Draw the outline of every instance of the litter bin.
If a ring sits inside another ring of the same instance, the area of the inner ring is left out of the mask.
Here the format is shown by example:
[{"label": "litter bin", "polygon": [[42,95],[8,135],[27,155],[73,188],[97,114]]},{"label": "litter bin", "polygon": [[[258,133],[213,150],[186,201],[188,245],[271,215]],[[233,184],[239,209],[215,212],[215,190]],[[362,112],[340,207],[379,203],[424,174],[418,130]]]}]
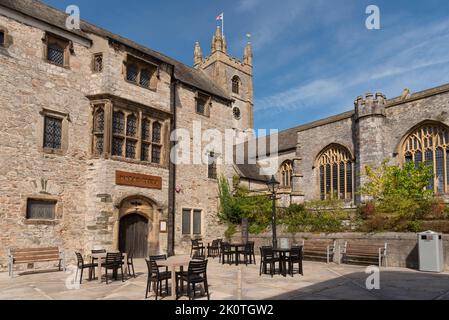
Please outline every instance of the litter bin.
[{"label": "litter bin", "polygon": [[444,272],[444,267],[443,244],[442,234],[437,233],[432,231],[427,231],[419,234],[418,233],[419,256],[419,270],[426,272]]}]

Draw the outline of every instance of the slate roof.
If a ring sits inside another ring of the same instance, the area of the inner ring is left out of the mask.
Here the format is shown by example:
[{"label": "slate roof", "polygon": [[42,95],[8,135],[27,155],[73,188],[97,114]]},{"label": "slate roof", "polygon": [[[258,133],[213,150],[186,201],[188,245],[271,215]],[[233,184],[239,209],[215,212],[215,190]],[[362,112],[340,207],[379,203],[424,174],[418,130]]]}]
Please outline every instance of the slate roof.
[{"label": "slate roof", "polygon": [[0,0],[0,5],[18,12],[25,15],[39,20],[58,28],[85,38],[90,39],[89,34],[90,33],[119,42],[129,47],[142,52],[170,65],[174,66],[175,74],[175,78],[183,83],[194,87],[220,98],[230,101],[231,99],[228,93],[216,85],[203,71],[195,69],[163,54],[138,44],[133,41],[96,26],[85,21],[81,21],[81,30],[67,30],[65,26],[67,15],[61,11],[36,0]]}]

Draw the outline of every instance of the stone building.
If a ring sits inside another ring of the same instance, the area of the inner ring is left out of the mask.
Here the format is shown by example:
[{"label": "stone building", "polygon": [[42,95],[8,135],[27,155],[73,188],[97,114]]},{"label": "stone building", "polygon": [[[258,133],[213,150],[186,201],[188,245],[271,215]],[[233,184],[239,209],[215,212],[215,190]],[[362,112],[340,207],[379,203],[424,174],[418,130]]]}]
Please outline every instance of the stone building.
[{"label": "stone building", "polygon": [[190,67],[162,54],[86,22],[82,21],[80,30],[68,30],[65,25],[67,15],[38,1],[30,0],[0,0],[0,262],[0,269],[6,266],[8,248],[59,246],[71,260],[75,251],[88,252],[95,247],[133,252],[137,258],[157,253],[183,253],[190,247],[190,238],[197,237],[208,239],[222,235],[223,228],[217,218],[217,176],[222,174],[231,177],[235,173],[233,165],[226,165],[219,150],[202,150],[202,156],[208,159],[206,163],[177,165],[170,160],[170,151],[176,144],[169,138],[175,129],[184,128],[193,133],[195,123],[200,123],[202,131],[213,128],[221,132],[231,129],[249,136],[253,126],[252,52],[249,42],[242,61],[228,55],[226,40],[218,28],[214,36],[210,56],[203,58],[199,44],[195,45],[195,67]]},{"label": "stone building", "polygon": [[[281,206],[313,200],[334,198],[344,200],[349,207],[367,200],[362,198],[359,192],[365,181],[365,166],[379,167],[387,159],[391,165],[400,165],[408,161],[419,163],[424,162],[433,167],[434,177],[427,187],[434,190],[435,194],[447,200],[449,191],[449,84],[411,94],[407,88],[399,98],[387,99],[382,93],[370,94],[356,98],[353,110],[332,117],[279,132],[279,153],[276,157],[280,167],[276,178],[281,184],[279,192]],[[244,183],[253,190],[264,190],[263,179],[256,175],[258,170],[245,168]]]}]

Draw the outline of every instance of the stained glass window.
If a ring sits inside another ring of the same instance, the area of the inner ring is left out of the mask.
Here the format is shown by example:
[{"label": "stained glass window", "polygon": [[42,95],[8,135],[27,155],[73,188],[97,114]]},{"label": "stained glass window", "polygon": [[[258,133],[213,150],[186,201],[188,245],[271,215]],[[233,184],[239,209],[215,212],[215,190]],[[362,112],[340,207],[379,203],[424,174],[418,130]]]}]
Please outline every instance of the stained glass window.
[{"label": "stained glass window", "polygon": [[64,48],[59,45],[55,43],[52,43],[48,45],[47,50],[47,59],[51,62],[55,64],[63,66],[64,64]]},{"label": "stained glass window", "polygon": [[319,176],[319,182],[321,198],[322,199],[336,198],[344,200],[352,200],[353,188],[352,178],[353,180],[352,160],[349,151],[343,147],[338,145],[332,145],[323,151],[318,158]]},{"label": "stained glass window", "polygon": [[44,146],[45,148],[54,149],[61,149],[62,129],[62,120],[60,119],[55,118],[47,116],[44,119]]},{"label": "stained glass window", "polygon": [[428,184],[428,188],[433,190],[437,193],[448,193],[449,191],[448,185],[449,177],[448,169],[449,165],[448,155],[449,149],[449,131],[447,127],[441,124],[435,123],[426,123],[412,132],[405,140],[403,146],[404,161],[413,161],[417,166],[422,163],[424,163],[432,168],[434,176]]}]

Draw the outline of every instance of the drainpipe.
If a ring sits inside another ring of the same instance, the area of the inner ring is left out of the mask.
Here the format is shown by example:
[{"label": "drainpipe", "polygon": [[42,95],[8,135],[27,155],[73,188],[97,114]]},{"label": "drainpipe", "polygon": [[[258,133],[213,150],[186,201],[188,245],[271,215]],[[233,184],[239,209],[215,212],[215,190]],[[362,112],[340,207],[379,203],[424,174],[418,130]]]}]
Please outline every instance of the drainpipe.
[{"label": "drainpipe", "polygon": [[[169,196],[168,221],[167,225],[168,229],[168,237],[167,256],[175,256],[175,233],[176,197],[176,165],[172,162],[170,157],[171,151],[175,147],[175,142],[170,141],[169,166]],[[175,80],[174,69],[174,65],[172,69],[171,80],[171,109],[172,117],[170,135],[176,128],[176,98],[177,80]]]}]

